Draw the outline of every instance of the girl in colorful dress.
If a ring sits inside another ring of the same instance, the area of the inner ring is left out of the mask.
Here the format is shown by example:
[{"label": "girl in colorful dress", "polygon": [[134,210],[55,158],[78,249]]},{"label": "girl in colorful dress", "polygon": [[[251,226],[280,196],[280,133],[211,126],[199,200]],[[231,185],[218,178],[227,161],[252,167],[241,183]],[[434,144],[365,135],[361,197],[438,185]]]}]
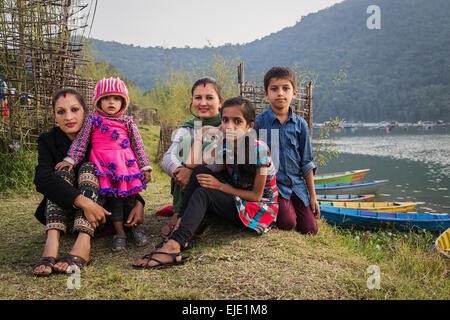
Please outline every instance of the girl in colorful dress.
[{"label": "girl in colorful dress", "polygon": [[169,237],[146,255],[132,264],[137,268],[151,268],[183,264],[184,260],[181,256],[181,250],[185,249],[186,244],[204,218],[207,212],[211,212],[238,225],[255,231],[259,234],[263,234],[275,225],[278,209],[278,192],[276,184],[275,171],[271,158],[269,148],[262,142],[256,140],[256,133],[253,129],[255,118],[255,108],[251,102],[240,97],[236,97],[225,101],[221,109],[221,128],[223,136],[221,148],[216,147],[215,151],[205,150],[217,163],[219,158],[225,160],[226,173],[227,179],[222,178],[220,174],[214,173],[204,166],[195,164],[203,157],[203,163],[208,163],[212,160],[202,156],[202,150],[205,135],[218,128],[208,127],[202,128],[201,134],[196,138],[190,154],[190,162],[185,165],[194,169],[184,196],[178,225]]},{"label": "girl in colorful dress", "polygon": [[[146,183],[150,181],[152,168],[149,164],[148,158],[145,152],[144,145],[136,124],[131,117],[124,114],[129,105],[128,91],[123,81],[118,78],[103,79],[98,82],[93,94],[93,106],[97,111],[88,115],[81,130],[72,144],[64,161],[58,164],[56,169],[75,165],[84,157],[87,145],[91,142],[92,148],[89,161],[96,165],[96,173],[99,178],[100,186],[99,194],[106,197],[105,208],[109,209],[116,233],[113,239],[113,250],[117,251],[126,249],[126,235],[123,225],[123,217],[131,208],[135,202],[135,195],[146,188]],[[147,244],[147,238],[144,233],[136,228],[130,229],[138,247]]]}]

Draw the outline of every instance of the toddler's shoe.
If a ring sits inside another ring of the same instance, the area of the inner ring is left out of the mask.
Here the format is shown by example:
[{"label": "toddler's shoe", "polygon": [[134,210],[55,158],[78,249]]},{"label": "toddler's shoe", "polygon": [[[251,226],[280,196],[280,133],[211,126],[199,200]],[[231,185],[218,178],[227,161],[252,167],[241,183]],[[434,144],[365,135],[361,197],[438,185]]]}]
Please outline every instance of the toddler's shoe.
[{"label": "toddler's shoe", "polygon": [[125,251],[126,249],[126,235],[114,235],[113,240],[113,245],[112,250],[115,252],[121,251]]},{"label": "toddler's shoe", "polygon": [[130,231],[136,244],[139,247],[146,245],[148,243],[148,239],[147,237],[142,230],[136,229]]}]

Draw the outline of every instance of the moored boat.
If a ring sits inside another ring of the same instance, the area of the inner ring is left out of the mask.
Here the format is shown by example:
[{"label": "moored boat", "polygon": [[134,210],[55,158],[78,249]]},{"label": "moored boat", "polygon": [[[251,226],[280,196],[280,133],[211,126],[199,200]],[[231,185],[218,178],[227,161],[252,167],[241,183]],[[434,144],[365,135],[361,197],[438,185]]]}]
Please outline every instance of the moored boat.
[{"label": "moored boat", "polygon": [[357,194],[335,194],[319,195],[319,193],[316,197],[318,201],[324,201],[345,202],[357,202],[366,201],[370,201],[376,196],[373,194],[365,194],[361,195]]},{"label": "moored boat", "polygon": [[359,229],[378,229],[382,228],[389,229],[394,229],[404,231],[418,229],[423,229],[432,232],[441,231],[450,228],[450,214],[435,214],[413,213],[399,213],[381,212],[342,208],[337,208],[324,206],[320,206],[320,214],[328,223],[345,227],[353,227]]},{"label": "moored boat", "polygon": [[381,212],[399,212],[397,213],[406,212],[410,212],[414,211],[416,207],[416,203],[410,202],[345,202],[323,201],[319,201],[319,205],[340,208],[354,209],[374,211]]},{"label": "moored boat", "polygon": [[321,194],[351,194],[376,193],[383,185],[390,181],[386,179],[384,180],[366,181],[350,183],[334,184],[327,184],[319,185],[315,186],[316,193]]},{"label": "moored boat", "polygon": [[450,258],[450,228],[449,228],[441,234],[436,240],[435,243],[435,247],[439,253],[440,253],[448,258]]},{"label": "moored boat", "polygon": [[315,185],[327,184],[348,183],[357,182],[361,180],[371,169],[362,169],[360,170],[351,170],[343,172],[329,173],[314,176],[314,181]]}]

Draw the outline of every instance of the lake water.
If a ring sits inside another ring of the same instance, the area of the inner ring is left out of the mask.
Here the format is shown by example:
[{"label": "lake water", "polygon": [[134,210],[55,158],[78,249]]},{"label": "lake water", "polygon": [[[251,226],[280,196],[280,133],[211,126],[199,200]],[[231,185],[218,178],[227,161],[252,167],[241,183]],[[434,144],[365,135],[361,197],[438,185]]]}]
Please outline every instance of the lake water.
[{"label": "lake water", "polygon": [[317,174],[358,169],[372,169],[363,180],[370,180],[389,179],[389,182],[380,189],[374,201],[408,201],[417,202],[417,212],[450,213],[450,128],[440,127],[435,127],[431,130],[425,130],[419,127],[408,127],[407,131],[401,127],[396,127],[390,132],[379,130],[373,130],[368,127],[361,127],[355,130],[345,129],[340,132],[331,133],[331,138],[340,154],[338,158],[332,160],[323,167],[318,168]]}]

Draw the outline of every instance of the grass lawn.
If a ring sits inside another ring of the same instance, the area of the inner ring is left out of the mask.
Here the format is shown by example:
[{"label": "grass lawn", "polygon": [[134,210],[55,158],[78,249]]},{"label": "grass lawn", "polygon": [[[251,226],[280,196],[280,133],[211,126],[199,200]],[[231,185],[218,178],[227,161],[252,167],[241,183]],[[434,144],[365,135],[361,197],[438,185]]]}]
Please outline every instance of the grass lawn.
[{"label": "grass lawn", "polygon": [[[90,265],[81,270],[80,289],[69,289],[67,283],[70,275],[60,274],[41,279],[32,275],[32,267],[40,258],[45,241],[44,227],[32,216],[42,196],[32,190],[23,195],[0,194],[0,299],[222,299],[226,300],[241,299],[450,299],[449,263],[435,254],[432,244],[436,236],[427,233],[367,232],[340,230],[327,225],[323,220],[319,220],[319,233],[315,236],[301,235],[294,231],[273,230],[262,236],[240,230],[227,223],[217,222],[208,226],[203,233],[195,237],[195,247],[184,254],[191,258],[184,265],[160,270],[134,270],[131,265],[132,260],[138,258],[161,240],[160,230],[169,218],[154,216],[156,211],[171,203],[170,181],[156,164],[153,179],[142,195],[146,201],[144,230],[151,240],[147,247],[138,248],[129,240],[127,252],[115,254],[111,250],[112,236],[93,239],[91,255],[94,259]],[[145,126],[141,130],[146,145],[150,146],[149,154],[155,154],[159,130],[155,127]],[[69,251],[75,239],[72,235],[61,237],[60,256]],[[367,272],[368,266],[377,265],[380,271],[379,289],[373,288],[374,275]]]}]

